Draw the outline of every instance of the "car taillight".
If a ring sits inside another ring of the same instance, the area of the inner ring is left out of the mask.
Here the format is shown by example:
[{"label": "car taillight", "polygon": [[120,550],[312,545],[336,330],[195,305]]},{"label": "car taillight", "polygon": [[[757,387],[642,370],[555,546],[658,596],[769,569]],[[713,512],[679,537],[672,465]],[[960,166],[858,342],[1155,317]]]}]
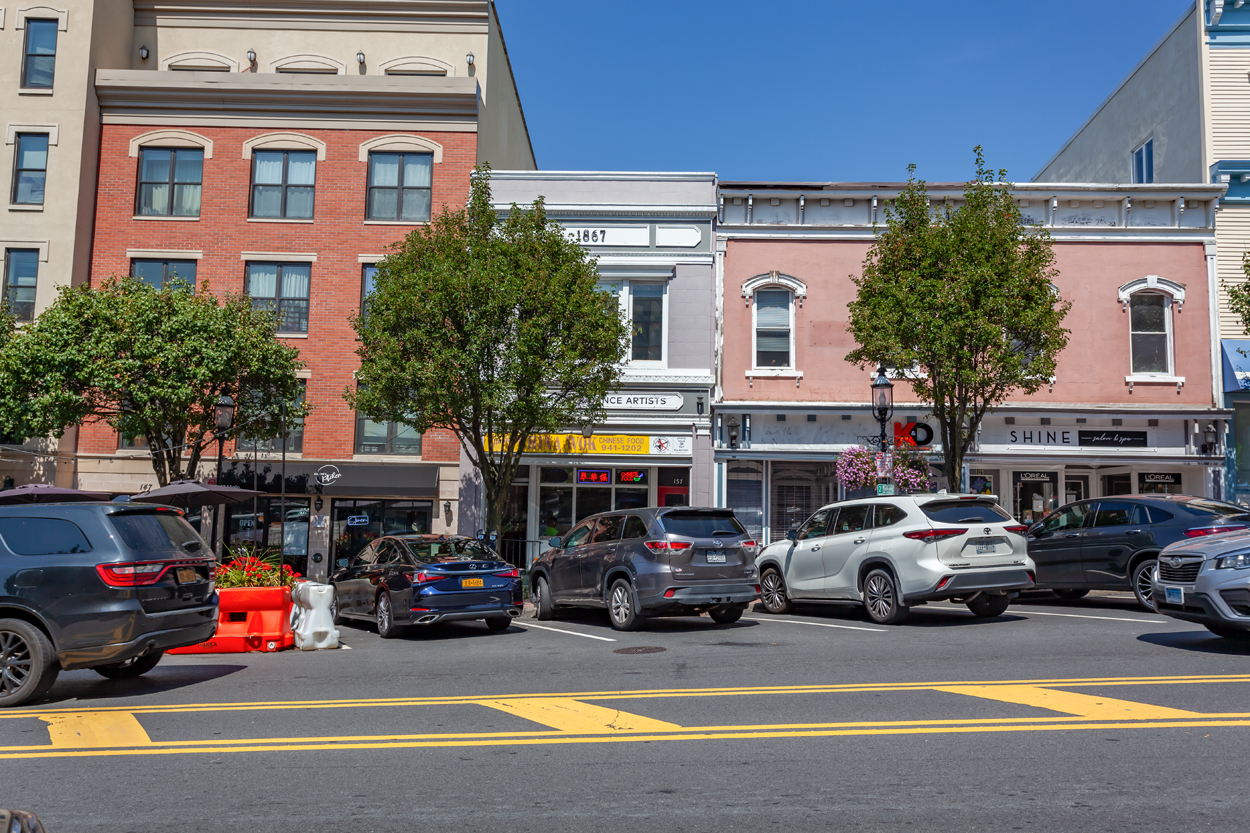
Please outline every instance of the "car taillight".
[{"label": "car taillight", "polygon": [[911,539],[924,541],[926,543],[965,534],[968,532],[968,528],[945,528],[941,529],[927,529],[904,532],[904,536]]},{"label": "car taillight", "polygon": [[944,588],[953,580],[954,576],[946,576],[941,579],[935,590],[941,590]]},{"label": "car taillight", "polygon": [[741,542],[741,547],[750,554],[756,554],[759,548],[757,542],[753,540],[749,540]]},{"label": "car taillight", "polygon": [[147,562],[145,563],[121,563],[99,564],[96,569],[101,578],[107,585],[117,587],[131,587],[155,584],[169,565],[165,562]]},{"label": "car taillight", "polygon": [[664,591],[663,598],[673,598],[675,594],[675,588],[670,588]]},{"label": "car taillight", "polygon": [[418,584],[434,582],[449,577],[445,574],[420,571],[405,573],[404,575],[411,583]]},{"label": "car taillight", "polygon": [[510,570],[496,573],[494,575],[498,577],[509,578],[519,578],[520,576],[519,569],[515,568]]},{"label": "car taillight", "polygon": [[1240,524],[1225,525],[1191,528],[1183,531],[1183,536],[1191,538],[1200,537],[1247,529],[1247,525]]},{"label": "car taillight", "polygon": [[649,549],[655,552],[672,551],[682,551],[692,547],[692,543],[688,542],[649,541],[648,541],[644,543]]},{"label": "car taillight", "polygon": [[1005,526],[1003,529],[1008,532],[1022,535],[1026,533],[1029,527],[1025,525],[1012,525],[1010,526]]}]

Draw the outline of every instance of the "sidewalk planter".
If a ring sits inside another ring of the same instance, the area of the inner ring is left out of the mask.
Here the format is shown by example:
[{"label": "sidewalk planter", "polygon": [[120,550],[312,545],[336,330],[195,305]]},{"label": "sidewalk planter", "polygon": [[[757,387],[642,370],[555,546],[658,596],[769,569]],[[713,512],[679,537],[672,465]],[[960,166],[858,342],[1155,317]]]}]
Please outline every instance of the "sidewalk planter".
[{"label": "sidewalk planter", "polygon": [[219,616],[217,632],[213,637],[199,644],[171,650],[170,654],[182,654],[268,652],[290,649],[294,646],[294,638],[290,625],[292,601],[290,587],[239,587],[219,590]]}]

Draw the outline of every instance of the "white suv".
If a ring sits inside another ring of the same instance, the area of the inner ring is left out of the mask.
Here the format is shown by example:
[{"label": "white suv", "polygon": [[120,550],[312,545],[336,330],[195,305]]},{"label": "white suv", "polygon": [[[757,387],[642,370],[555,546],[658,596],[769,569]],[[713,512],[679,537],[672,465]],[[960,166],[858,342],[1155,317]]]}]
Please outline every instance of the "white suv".
[{"label": "white suv", "polygon": [[1035,565],[1027,554],[1026,527],[1017,523],[997,502],[996,496],[937,493],[882,497],[839,502],[821,508],[784,540],[767,546],[756,559],[761,575],[761,599],[768,613],[789,613],[793,601],[861,601],[871,620],[881,624],[895,624],[904,620],[911,605],[944,599],[962,600],[977,617],[1001,616],[1018,592],[1035,587]]}]

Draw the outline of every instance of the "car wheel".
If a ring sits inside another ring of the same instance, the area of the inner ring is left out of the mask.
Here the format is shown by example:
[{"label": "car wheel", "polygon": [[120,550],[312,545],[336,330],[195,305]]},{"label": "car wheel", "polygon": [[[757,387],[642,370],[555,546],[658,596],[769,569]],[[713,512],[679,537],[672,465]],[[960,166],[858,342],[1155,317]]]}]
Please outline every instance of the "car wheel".
[{"label": "car wheel", "polygon": [[741,617],[744,611],[743,605],[723,605],[712,608],[708,611],[709,615],[714,622],[718,624],[727,625],[737,622]]},{"label": "car wheel", "polygon": [[874,569],[864,578],[863,603],[870,619],[879,624],[899,624],[906,618],[909,611],[908,607],[902,604],[898,596],[893,578],[889,573],[882,569]]},{"label": "car wheel", "polygon": [[346,619],[339,614],[339,608],[336,594],[332,601],[330,609],[330,614],[332,618],[332,622],[336,626],[342,625],[346,623]]},{"label": "car wheel", "polygon": [[502,617],[490,617],[485,620],[488,627],[492,632],[502,632],[507,630],[511,624],[511,617],[504,616]]},{"label": "car wheel", "polygon": [[536,581],[533,592],[533,599],[536,612],[536,620],[545,621],[554,619],[554,608],[551,598],[549,585],[545,577],[539,576]]},{"label": "car wheel", "polygon": [[1250,631],[1244,630],[1239,628],[1209,624],[1204,626],[1212,633],[1222,638],[1231,640],[1242,641],[1250,641]]},{"label": "car wheel", "polygon": [[1069,589],[1056,589],[1052,592],[1061,599],[1069,601],[1077,600],[1084,597],[1089,593],[1089,589],[1080,589],[1073,588]]},{"label": "car wheel", "polygon": [[785,614],[793,611],[793,605],[787,595],[784,580],[779,571],[774,568],[767,568],[761,578],[761,599],[766,611],[773,614]]},{"label": "car wheel", "polygon": [[1140,605],[1151,612],[1155,612],[1153,601],[1152,575],[1157,565],[1157,560],[1153,558],[1142,560],[1132,571],[1131,580],[1134,593]]},{"label": "car wheel", "polygon": [[397,634],[397,629],[394,623],[391,600],[388,592],[384,591],[377,599],[376,608],[376,620],[378,633],[381,638],[386,639],[394,638]]},{"label": "car wheel", "polygon": [[141,676],[154,668],[159,662],[163,656],[164,651],[158,651],[116,663],[92,667],[94,671],[106,678],[116,680],[135,678]]},{"label": "car wheel", "polygon": [[624,631],[630,631],[640,629],[642,618],[634,607],[633,593],[631,585],[624,579],[617,579],[610,587],[608,595],[608,608],[611,624],[614,629]]},{"label": "car wheel", "polygon": [[55,682],[60,670],[51,642],[43,632],[25,621],[14,619],[0,619],[0,707],[20,706],[43,696]]},{"label": "car wheel", "polygon": [[1010,599],[1006,594],[992,595],[981,593],[965,604],[977,618],[991,618],[999,616],[1006,611],[1010,603]]}]

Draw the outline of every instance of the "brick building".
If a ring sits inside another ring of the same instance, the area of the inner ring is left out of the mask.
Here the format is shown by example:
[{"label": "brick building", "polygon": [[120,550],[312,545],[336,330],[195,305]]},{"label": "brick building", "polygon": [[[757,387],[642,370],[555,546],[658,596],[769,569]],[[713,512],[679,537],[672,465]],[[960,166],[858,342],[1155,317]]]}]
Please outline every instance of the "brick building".
[{"label": "brick building", "polygon": [[[130,68],[97,69],[93,85],[101,120],[95,221],[88,280],[129,273],[157,285],[176,275],[203,291],[248,294],[256,304],[277,309],[281,339],[300,349],[311,416],[293,428],[285,447],[285,505],[281,500],[282,440],[228,447],[223,481],[275,495],[229,513],[223,530],[227,540],[276,543],[283,527],[288,555],[327,555],[312,570],[353,553],[365,540],[384,531],[456,529],[459,476],[459,444],[448,431],[417,435],[404,425],[374,423],[356,415],[342,398],[359,366],[351,320],[367,296],[373,266],[393,244],[442,209],[464,205],[475,162],[532,170],[534,159],[492,3],[357,3],[347,0],[299,10],[285,4],[189,3],[176,0],[153,6],[135,2],[134,57]],[[87,425],[78,432],[76,483],[80,488],[133,492],[155,483],[142,438],[119,437],[105,425]],[[214,475],[211,461],[200,476]]]}]

